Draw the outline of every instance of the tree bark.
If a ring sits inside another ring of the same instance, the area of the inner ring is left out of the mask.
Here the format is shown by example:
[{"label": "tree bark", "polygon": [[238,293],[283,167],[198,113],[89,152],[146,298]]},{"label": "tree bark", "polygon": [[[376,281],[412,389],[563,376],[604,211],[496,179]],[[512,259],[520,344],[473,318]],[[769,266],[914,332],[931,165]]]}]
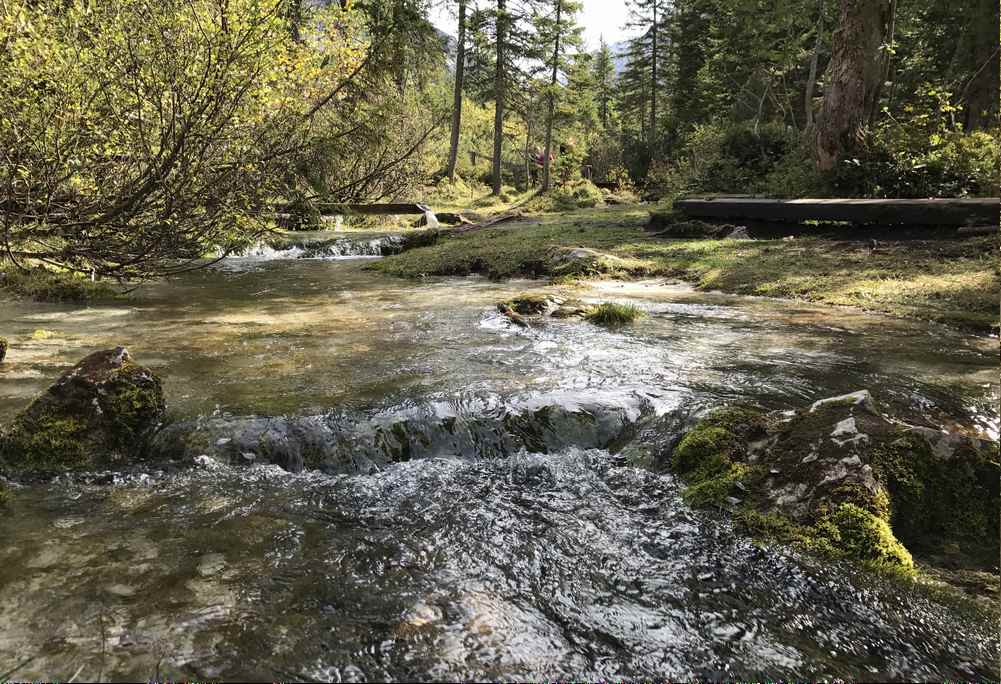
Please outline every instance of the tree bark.
[{"label": "tree bark", "polygon": [[651,105],[649,129],[649,138],[648,142],[652,144],[656,142],[657,102],[658,78],[658,4],[655,0],[653,4],[652,41],[651,80]]},{"label": "tree bark", "polygon": [[818,168],[822,170],[830,170],[849,152],[854,149],[878,91],[878,83],[882,75],[880,52],[891,13],[891,0],[842,0],[839,25],[832,38],[832,58],[827,73],[827,86],[818,122],[814,149]]},{"label": "tree bark", "polygon": [[455,73],[455,77],[450,146],[447,170],[447,177],[454,182],[457,162],[461,123],[464,77],[465,55],[466,7],[466,0],[458,0],[458,39]]},{"label": "tree bark", "polygon": [[505,69],[507,30],[506,0],[497,0],[496,39],[495,102],[494,137],[492,168],[492,195],[500,195],[502,191],[502,175],[503,127],[506,82],[505,75]]},{"label": "tree bark", "polygon": [[805,125],[807,131],[812,131],[814,124],[814,115],[813,100],[819,63],[819,59],[822,42],[824,9],[823,6],[823,0],[818,0],[818,16],[816,28],[816,34],[814,51],[810,63],[810,68],[804,97],[805,117],[806,122]]},{"label": "tree bark", "polygon": [[551,159],[553,130],[555,111],[555,89],[557,84],[560,47],[560,39],[562,12],[562,0],[556,0],[556,12],[555,35],[552,70],[548,106],[546,128],[542,191],[547,192],[552,188],[551,171]]}]

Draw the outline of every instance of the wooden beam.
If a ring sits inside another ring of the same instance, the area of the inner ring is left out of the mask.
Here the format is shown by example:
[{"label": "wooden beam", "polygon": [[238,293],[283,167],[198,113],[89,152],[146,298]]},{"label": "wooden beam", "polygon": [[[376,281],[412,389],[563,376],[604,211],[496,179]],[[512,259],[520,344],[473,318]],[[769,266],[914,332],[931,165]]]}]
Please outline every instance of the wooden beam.
[{"label": "wooden beam", "polygon": [[369,204],[351,203],[320,203],[315,206],[321,214],[328,215],[423,215],[429,210],[426,206],[415,203],[373,203]]},{"label": "wooden beam", "polygon": [[673,208],[693,218],[718,219],[740,219],[781,222],[799,222],[811,220],[842,221],[860,224],[889,224],[963,226],[971,223],[982,224],[998,221],[1000,202],[998,198],[953,199],[809,199],[787,200],[725,197],[721,198],[694,198],[675,201]]}]

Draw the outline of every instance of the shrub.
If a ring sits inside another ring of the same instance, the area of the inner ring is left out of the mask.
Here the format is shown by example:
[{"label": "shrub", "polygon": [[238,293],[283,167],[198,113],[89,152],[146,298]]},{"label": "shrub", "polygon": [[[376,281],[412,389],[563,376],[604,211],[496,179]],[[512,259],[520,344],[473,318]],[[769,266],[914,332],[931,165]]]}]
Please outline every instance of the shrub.
[{"label": "shrub", "polygon": [[904,108],[909,117],[905,121],[889,120],[867,131],[857,153],[841,162],[830,175],[828,181],[836,193],[864,197],[949,197],[973,195],[994,196],[1001,181],[1001,130],[967,133],[953,120],[958,108],[951,101],[951,93],[927,86],[920,92],[917,102]]}]

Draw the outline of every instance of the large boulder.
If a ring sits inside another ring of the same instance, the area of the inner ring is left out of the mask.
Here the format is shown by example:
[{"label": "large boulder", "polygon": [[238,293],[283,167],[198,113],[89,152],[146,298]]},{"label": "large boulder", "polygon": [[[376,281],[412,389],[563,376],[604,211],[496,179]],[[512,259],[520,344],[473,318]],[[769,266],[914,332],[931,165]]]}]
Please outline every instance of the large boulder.
[{"label": "large boulder", "polygon": [[745,408],[722,408],[704,417],[662,458],[689,484],[685,495],[692,504],[731,507],[754,531],[774,533],[830,553],[873,563],[908,568],[912,566],[911,550],[924,556],[948,554],[957,566],[990,568],[997,563],[1001,482],[997,442],[923,426],[912,426],[882,413],[867,390],[847,395],[819,401],[797,411],[767,413]]},{"label": "large boulder", "polygon": [[160,380],[148,369],[135,363],[125,347],[91,353],[62,376],[13,421],[0,437],[0,466],[8,475],[16,477],[47,477],[66,472],[120,466],[130,461],[140,450],[148,433],[163,417],[165,406]]}]

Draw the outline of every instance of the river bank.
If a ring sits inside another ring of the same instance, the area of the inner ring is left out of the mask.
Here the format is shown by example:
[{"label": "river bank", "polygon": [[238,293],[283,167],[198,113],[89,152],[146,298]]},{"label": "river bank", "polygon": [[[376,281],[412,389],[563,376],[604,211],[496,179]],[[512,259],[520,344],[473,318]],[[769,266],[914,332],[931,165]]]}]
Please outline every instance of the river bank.
[{"label": "river bank", "polygon": [[[649,217],[649,208],[635,205],[539,215],[493,228],[447,237],[431,246],[410,250],[372,265],[378,271],[404,277],[480,274],[497,279],[522,276],[562,278],[562,282],[571,282],[574,275],[608,278],[665,277],[682,279],[703,290],[794,299],[944,323],[981,333],[997,330],[1000,286],[997,258],[997,237],[989,236],[958,240],[912,240],[904,242],[831,241],[801,236],[791,240],[698,240],[657,238],[643,229]],[[558,249],[576,247],[592,249],[615,258],[600,260],[578,273],[561,272]]]}]

